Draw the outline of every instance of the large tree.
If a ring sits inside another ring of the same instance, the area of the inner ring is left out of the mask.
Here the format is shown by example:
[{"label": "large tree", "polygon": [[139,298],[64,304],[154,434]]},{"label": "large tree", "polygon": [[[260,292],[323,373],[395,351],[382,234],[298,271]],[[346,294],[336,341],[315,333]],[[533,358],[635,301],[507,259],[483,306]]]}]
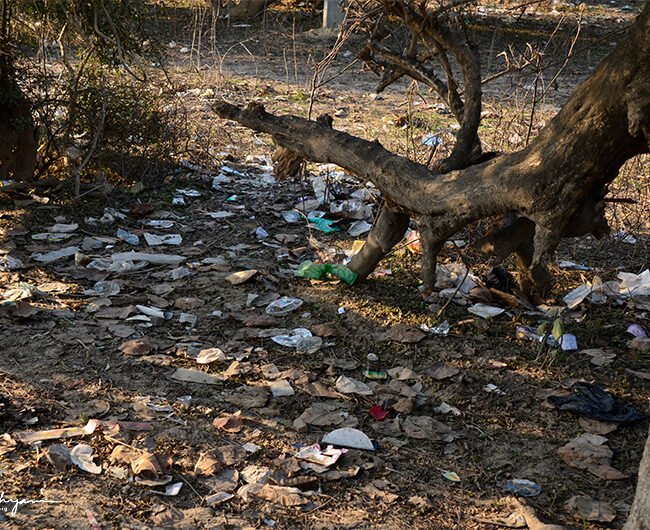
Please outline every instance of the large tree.
[{"label": "large tree", "polygon": [[[506,214],[511,221],[479,243],[482,249],[504,257],[515,252],[522,274],[523,287],[543,291],[547,283],[546,262],[564,236],[592,233],[598,236],[608,231],[602,202],[610,185],[627,159],[650,151],[650,7],[648,3],[622,40],[588,79],[578,86],[566,104],[530,144],[522,150],[484,161],[477,132],[481,114],[481,71],[477,53],[467,39],[462,20],[454,7],[469,2],[434,2],[406,0],[364,1],[356,17],[357,25],[369,28],[369,37],[360,57],[382,76],[381,88],[406,75],[432,88],[447,104],[460,125],[455,146],[449,157],[432,168],[393,153],[377,142],[359,138],[333,128],[331,119],[313,121],[294,116],[277,116],[267,113],[261,105],[251,104],[243,108],[222,101],[214,106],[219,115],[270,135],[289,153],[312,161],[337,164],[362,178],[372,181],[381,191],[385,202],[361,251],[352,259],[350,266],[363,280],[403,237],[411,218],[419,224],[423,247],[422,278],[426,288],[433,289],[437,256],[445,241],[462,228],[481,219]],[[650,436],[640,468],[637,493],[625,530],[650,529]],[[392,24],[401,24],[406,36],[401,49],[388,44]],[[455,79],[459,70],[463,79]]]}]

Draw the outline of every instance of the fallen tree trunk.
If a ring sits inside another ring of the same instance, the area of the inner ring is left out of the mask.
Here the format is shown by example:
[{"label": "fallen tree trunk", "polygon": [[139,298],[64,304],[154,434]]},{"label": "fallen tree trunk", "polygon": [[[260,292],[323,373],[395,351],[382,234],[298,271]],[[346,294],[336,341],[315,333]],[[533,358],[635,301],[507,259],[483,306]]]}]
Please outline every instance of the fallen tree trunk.
[{"label": "fallen tree trunk", "polygon": [[[224,102],[215,104],[215,111],[222,117],[232,119],[252,129],[271,134],[279,145],[294,150],[312,161],[337,164],[364,179],[372,181],[382,192],[391,213],[380,217],[363,250],[352,261],[351,268],[363,278],[373,270],[382,256],[400,239],[397,235],[404,225],[402,214],[416,218],[426,231],[424,282],[429,287],[434,286],[436,253],[446,239],[465,226],[477,220],[507,212],[515,212],[534,223],[534,244],[528,265],[531,271],[542,264],[584,209],[590,210],[594,197],[604,198],[608,185],[617,175],[625,160],[650,151],[650,9],[647,5],[625,38],[599,66],[592,76],[578,87],[568,102],[527,148],[465,169],[439,174],[422,165],[388,151],[377,141],[371,142],[299,117],[270,115],[257,103],[241,108]],[[602,224],[602,218],[593,218],[593,226]]]}]

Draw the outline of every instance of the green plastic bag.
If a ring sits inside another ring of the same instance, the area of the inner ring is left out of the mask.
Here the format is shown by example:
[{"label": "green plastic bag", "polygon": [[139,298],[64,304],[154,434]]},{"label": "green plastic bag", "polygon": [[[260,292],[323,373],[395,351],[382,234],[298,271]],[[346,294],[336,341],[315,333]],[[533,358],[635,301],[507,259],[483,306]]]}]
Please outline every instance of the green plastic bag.
[{"label": "green plastic bag", "polygon": [[327,278],[328,274],[335,276],[347,283],[349,285],[353,285],[356,280],[358,275],[349,269],[347,266],[339,264],[315,264],[311,261],[308,260],[300,264],[298,269],[295,274],[299,277],[321,280]]},{"label": "green plastic bag", "polygon": [[342,231],[339,227],[333,224],[339,222],[338,220],[333,220],[327,219],[323,217],[318,218],[314,217],[308,217],[309,226],[318,230],[325,233],[330,233]]}]

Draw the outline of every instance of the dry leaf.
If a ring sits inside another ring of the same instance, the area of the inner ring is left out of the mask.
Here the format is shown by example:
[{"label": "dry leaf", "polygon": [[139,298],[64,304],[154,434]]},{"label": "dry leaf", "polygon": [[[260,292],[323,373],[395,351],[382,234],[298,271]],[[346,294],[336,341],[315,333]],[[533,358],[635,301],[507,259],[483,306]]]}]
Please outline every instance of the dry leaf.
[{"label": "dry leaf", "polygon": [[594,522],[603,522],[608,523],[613,521],[616,517],[616,510],[609,504],[605,502],[592,499],[591,497],[581,495],[571,497],[564,505],[566,510],[574,512],[581,519]]},{"label": "dry leaf", "polygon": [[195,465],[194,470],[195,474],[199,476],[211,476],[217,473],[221,468],[221,464],[216,455],[210,452],[206,452],[201,454],[198,460]]},{"label": "dry leaf", "polygon": [[458,374],[460,370],[443,362],[438,362],[433,365],[427,370],[426,369],[426,374],[430,376],[436,380],[443,380],[454,376]]},{"label": "dry leaf", "polygon": [[138,356],[145,355],[151,352],[154,348],[153,343],[146,337],[141,338],[127,341],[118,346],[120,351],[127,355],[131,355]]},{"label": "dry leaf", "polygon": [[236,407],[245,408],[258,408],[266,406],[269,396],[269,391],[264,387],[258,387],[242,386],[228,394],[224,394],[224,399]]},{"label": "dry leaf", "polygon": [[394,325],[386,332],[382,336],[381,340],[389,340],[404,343],[418,343],[426,337],[426,333],[418,328],[403,323],[399,323]]},{"label": "dry leaf", "polygon": [[216,453],[219,457],[223,464],[227,466],[236,465],[244,461],[248,457],[248,453],[243,447],[236,445],[225,445],[227,446],[222,446],[216,449]]},{"label": "dry leaf", "polygon": [[242,419],[240,416],[242,411],[238,411],[233,414],[229,414],[225,413],[221,415],[213,420],[213,426],[217,429],[232,433],[237,433],[241,431],[244,424]]},{"label": "dry leaf", "polygon": [[227,281],[233,285],[239,285],[246,282],[254,276],[258,271],[254,269],[248,270],[236,272],[226,277],[226,281]]},{"label": "dry leaf", "polygon": [[56,472],[61,472],[65,471],[68,465],[73,464],[69,448],[62,444],[53,444],[44,450],[47,461],[52,465]]},{"label": "dry leaf", "polygon": [[604,444],[608,441],[606,438],[595,434],[585,433],[575,438],[570,442],[564,446],[558,449],[558,453],[563,460],[570,466],[579,469],[584,469],[597,476],[606,480],[621,480],[629,478],[629,476],[617,470],[611,466],[611,458],[613,454],[612,450]]},{"label": "dry leaf", "polygon": [[262,485],[258,484],[249,484],[242,489],[247,488],[246,492],[264,500],[287,507],[300,506],[307,504],[309,501],[300,489],[292,487],[277,486],[266,484]]}]

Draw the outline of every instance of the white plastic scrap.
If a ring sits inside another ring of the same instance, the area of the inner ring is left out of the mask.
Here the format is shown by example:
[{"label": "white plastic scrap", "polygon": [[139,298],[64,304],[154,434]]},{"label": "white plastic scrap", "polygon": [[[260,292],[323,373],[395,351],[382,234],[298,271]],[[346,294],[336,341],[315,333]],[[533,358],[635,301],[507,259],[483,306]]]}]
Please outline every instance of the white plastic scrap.
[{"label": "white plastic scrap", "polygon": [[373,451],[375,450],[375,446],[367,435],[358,429],[350,428],[340,428],[328,433],[322,440],[321,444],[330,444],[336,446]]},{"label": "white plastic scrap", "polygon": [[608,297],[623,299],[632,299],[636,304],[643,305],[648,302],[642,298],[650,296],[650,270],[648,269],[639,274],[623,272],[619,272],[618,277],[620,281],[611,281],[603,283],[598,276],[595,276],[592,283],[585,283],[568,293],[563,300],[569,309],[574,309],[588,297],[594,303],[604,303]]},{"label": "white plastic scrap", "polygon": [[150,227],[162,229],[168,229],[173,227],[174,225],[174,221],[168,220],[152,220],[154,219],[146,221],[146,225]]},{"label": "white plastic scrap", "polygon": [[138,236],[120,228],[118,228],[116,233],[116,237],[126,242],[131,245],[138,245],[140,241]]},{"label": "white plastic scrap", "polygon": [[505,312],[505,309],[481,303],[477,303],[467,309],[471,313],[481,317],[482,318],[489,319],[499,315]]},{"label": "white plastic scrap", "polygon": [[186,259],[184,256],[163,254],[152,254],[141,252],[129,251],[131,252],[126,252],[113,254],[111,258],[114,264],[122,262],[144,262],[157,265],[178,265]]},{"label": "white plastic scrap", "polygon": [[79,225],[76,223],[68,224],[64,224],[58,223],[48,228],[48,232],[55,233],[71,233],[78,229]]},{"label": "white plastic scrap", "polygon": [[298,353],[314,353],[319,350],[323,342],[321,338],[313,336],[310,330],[303,328],[296,328],[289,334],[285,334],[273,336],[270,338],[276,343],[286,347],[295,348]]},{"label": "white plastic scrap", "polygon": [[177,246],[181,244],[183,240],[181,234],[171,234],[161,235],[153,234],[145,232],[143,236],[148,245],[152,246],[167,245],[172,245]]},{"label": "white plastic scrap", "polygon": [[350,229],[349,227],[348,232],[351,236],[356,237],[368,232],[372,229],[372,224],[369,223],[362,219],[351,224]]},{"label": "white plastic scrap", "polygon": [[7,255],[5,256],[0,256],[0,271],[8,271],[18,269],[23,267],[24,263],[20,259]]},{"label": "white plastic scrap", "polygon": [[351,394],[351,393],[363,395],[373,395],[373,391],[369,386],[362,382],[348,377],[343,375],[341,375],[336,381],[336,387],[339,392],[346,394]]},{"label": "white plastic scrap", "polygon": [[284,296],[270,303],[266,308],[266,313],[272,315],[283,315],[294,311],[304,304],[302,299],[295,298]]},{"label": "white plastic scrap", "polygon": [[50,263],[66,258],[73,256],[80,251],[79,247],[75,246],[70,246],[62,249],[41,254],[42,253],[32,254],[32,258],[37,261],[45,263]]},{"label": "white plastic scrap", "polygon": [[590,271],[595,270],[591,267],[575,263],[571,261],[562,260],[557,264],[562,269],[582,271]]}]

